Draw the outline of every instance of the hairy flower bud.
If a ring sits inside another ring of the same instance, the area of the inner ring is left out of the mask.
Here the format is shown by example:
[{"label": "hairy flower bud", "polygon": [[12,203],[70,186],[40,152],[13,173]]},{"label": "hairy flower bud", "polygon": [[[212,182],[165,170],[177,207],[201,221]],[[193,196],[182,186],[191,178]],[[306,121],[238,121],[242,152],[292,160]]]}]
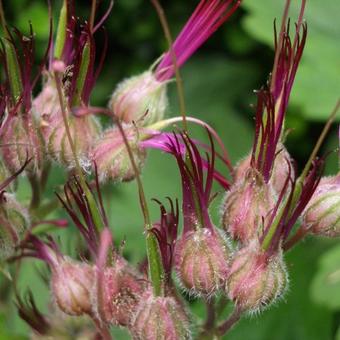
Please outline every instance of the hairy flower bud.
[{"label": "hairy flower bud", "polygon": [[[134,179],[135,175],[124,140],[117,126],[105,131],[97,140],[90,153],[90,160],[96,164],[100,181],[105,181],[106,179],[110,179],[118,181],[128,181]],[[138,132],[135,127],[123,126],[125,132],[136,164],[139,170],[141,169],[144,163],[146,156],[145,150],[138,147]]]},{"label": "hairy flower bud", "polygon": [[[40,116],[40,129],[45,142],[47,155],[54,160],[69,167],[74,167],[75,164],[73,152],[68,138],[61,110],[57,90],[50,80],[44,87],[42,91],[33,102],[36,113]],[[85,163],[89,157],[88,153],[93,142],[100,132],[100,126],[96,118],[90,115],[79,117],[74,116],[71,112],[67,111],[67,117],[68,125],[75,150],[77,156],[80,161]]]},{"label": "hairy flower bud", "polygon": [[6,193],[2,193],[0,199],[1,199],[0,206],[0,262],[5,259],[13,255],[15,249],[20,243],[28,229],[30,225],[29,215],[27,209],[22,206],[15,198],[14,195]]},{"label": "hairy flower bud", "polygon": [[340,236],[340,175],[332,177],[326,177],[321,180],[315,192],[307,206],[303,214],[303,225],[307,228],[314,234],[323,236],[334,237]]},{"label": "hairy flower bud", "polygon": [[85,263],[78,263],[66,258],[65,258],[52,267],[52,272],[51,285],[52,291],[55,301],[60,309],[68,315],[81,315],[86,313],[88,314],[92,312],[91,293],[94,283],[94,272],[93,267]]},{"label": "hairy flower bud", "polygon": [[32,161],[27,165],[26,170],[31,171],[39,171],[42,167],[44,156],[44,146],[43,141],[39,133],[36,120],[33,116],[29,115],[24,120],[23,116],[19,116],[9,117],[8,125],[3,130],[3,132],[0,137],[4,144],[1,148],[2,156],[4,162],[9,171],[13,173],[23,166],[28,158]]},{"label": "hairy flower bud", "polygon": [[174,297],[169,296],[163,297],[164,296],[155,297],[149,291],[143,299],[142,299],[134,316],[131,328],[131,331],[135,340],[182,340],[191,339],[189,327],[188,317],[183,307]]},{"label": "hairy flower bud", "polygon": [[[134,312],[140,301],[142,295],[146,288],[146,280],[141,277],[124,259],[118,258],[115,262],[114,266],[105,269],[101,285],[103,302],[102,311],[102,315],[103,321],[113,324],[123,326],[129,325]],[[92,297],[95,306],[96,303],[98,292],[97,286]]]},{"label": "hairy flower bud", "polygon": [[[76,154],[78,158],[81,162],[85,162],[88,160],[90,147],[92,145],[100,130],[99,125],[95,117],[89,116],[84,117],[71,117],[68,119],[68,123]],[[73,152],[71,148],[64,124],[62,120],[56,119],[55,121],[51,122],[50,131],[47,147],[48,155],[58,162],[72,168],[75,165]]]},{"label": "hairy flower bud", "polygon": [[[286,179],[290,176],[292,176],[292,171],[294,171],[294,167],[292,165],[293,161],[289,153],[283,144],[279,144],[276,149],[279,150],[276,155],[270,178],[269,183],[277,194],[281,193],[284,187]],[[236,182],[242,181],[246,174],[250,166],[251,154],[245,158],[240,161],[236,167],[235,176]]]},{"label": "hairy flower bud", "polygon": [[167,106],[166,86],[166,82],[159,82],[151,71],[148,71],[136,76],[126,79],[119,84],[113,93],[108,107],[113,111],[116,117],[126,123],[137,122],[142,120],[144,126],[154,123],[162,119]]},{"label": "hairy flower bud", "polygon": [[258,173],[256,169],[249,167],[244,178],[236,183],[226,195],[221,211],[222,213],[222,222],[223,226],[233,239],[239,241],[243,244],[249,243],[251,239],[255,237],[259,231],[264,219],[270,212],[274,205],[274,194],[271,188],[271,186],[265,183],[260,173]]},{"label": "hairy flower bud", "polygon": [[174,257],[175,265],[175,269],[181,284],[191,294],[201,296],[214,294],[221,286],[228,273],[229,267],[229,261],[230,251],[229,246],[221,231],[217,230],[211,230],[207,228],[202,228],[185,233],[181,239],[176,244]]},{"label": "hairy flower bud", "polygon": [[285,266],[281,253],[269,255],[260,250],[258,244],[252,243],[236,253],[232,262],[229,275],[226,282],[226,291],[230,299],[236,303],[239,308],[246,311],[253,312],[260,311],[272,303],[284,293],[288,284],[288,279]]}]

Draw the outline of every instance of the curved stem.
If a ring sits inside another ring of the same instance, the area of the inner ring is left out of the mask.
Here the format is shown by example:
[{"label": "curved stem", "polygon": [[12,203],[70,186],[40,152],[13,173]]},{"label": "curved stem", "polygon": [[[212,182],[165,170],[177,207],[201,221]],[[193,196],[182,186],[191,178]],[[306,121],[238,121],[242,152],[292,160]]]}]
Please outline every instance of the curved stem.
[{"label": "curved stem", "polygon": [[151,1],[155,8],[159,16],[165,36],[167,40],[169,47],[170,55],[171,55],[175,73],[177,89],[177,92],[179,100],[180,111],[182,118],[184,131],[187,131],[186,112],[186,107],[185,103],[184,94],[183,84],[179,69],[177,62],[177,58],[174,50],[173,49],[173,41],[164,11],[160,4],[158,0],[151,0]]},{"label": "curved stem", "polygon": [[305,237],[308,233],[308,229],[301,226],[298,230],[295,235],[291,237],[288,241],[284,243],[283,248],[284,251],[288,251],[300,241],[305,238]]},{"label": "curved stem", "polygon": [[[138,187],[140,202],[144,218],[145,229],[147,233],[146,236],[146,245],[147,255],[149,267],[149,273],[150,279],[152,283],[154,295],[156,296],[160,296],[164,294],[164,290],[163,283],[164,272],[160,255],[157,240],[153,233],[149,232],[152,227],[149,211],[144,190],[142,182],[140,176],[139,171],[134,158],[130,145],[124,130],[119,120],[115,119],[117,125],[122,137],[128,153],[131,164],[133,168],[135,174]],[[114,117],[113,113],[111,117]]]},{"label": "curved stem", "polygon": [[336,104],[329,117],[323,129],[307,162],[299,178],[302,183],[303,181],[307,175],[312,163],[316,156],[328,132],[335,118],[336,114],[340,107],[340,99],[338,99]]},{"label": "curved stem", "polygon": [[238,307],[236,306],[234,310],[227,320],[218,327],[217,331],[218,335],[222,336],[223,335],[227,333],[240,319],[243,311]]},{"label": "curved stem", "polygon": [[207,312],[207,316],[206,321],[204,327],[205,331],[208,331],[214,328],[216,314],[215,309],[215,303],[214,298],[212,298],[206,301],[205,300]]},{"label": "curved stem", "polygon": [[[203,121],[197,118],[189,116],[187,116],[186,119],[188,122],[192,122],[204,127],[208,130],[217,142],[222,152],[222,158],[223,162],[227,165],[228,168],[232,175],[234,173],[234,169],[233,167],[228,153],[221,138],[220,138],[218,134],[210,125]],[[148,127],[148,129],[160,130],[170,125],[180,121],[182,120],[182,117],[173,117],[156,123]]]},{"label": "curved stem", "polygon": [[33,210],[39,207],[40,203],[41,196],[40,193],[40,184],[35,174],[28,174],[28,176],[27,176],[31,186],[32,191],[32,195],[30,205],[30,209]]}]

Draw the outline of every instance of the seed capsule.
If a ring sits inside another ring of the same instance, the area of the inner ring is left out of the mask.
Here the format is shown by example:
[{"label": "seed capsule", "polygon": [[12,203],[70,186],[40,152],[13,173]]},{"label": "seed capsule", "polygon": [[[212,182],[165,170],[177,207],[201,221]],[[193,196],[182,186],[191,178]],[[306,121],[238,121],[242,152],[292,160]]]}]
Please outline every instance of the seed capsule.
[{"label": "seed capsule", "polygon": [[199,296],[203,295],[208,296],[215,293],[221,286],[228,273],[229,267],[229,262],[230,250],[228,244],[220,231],[202,228],[195,231],[187,232],[176,244],[174,257],[175,261],[175,269],[182,286],[191,294]]},{"label": "seed capsule", "polygon": [[131,330],[134,340],[184,340],[191,339],[191,336],[189,328],[188,317],[182,305],[174,298],[170,296],[164,297],[156,297],[149,293],[142,299],[136,312],[132,323]]},{"label": "seed capsule", "polygon": [[332,177],[326,177],[321,180],[315,192],[307,206],[303,214],[303,223],[313,234],[330,237],[336,237],[340,236],[340,175]]},{"label": "seed capsule", "polygon": [[236,253],[231,265],[229,277],[226,282],[226,291],[230,299],[236,303],[241,310],[252,312],[260,311],[271,304],[281,296],[286,290],[288,283],[286,268],[281,254],[276,254],[269,256],[252,243]]},{"label": "seed capsule", "polygon": [[256,169],[250,167],[242,181],[237,182],[226,195],[221,211],[222,213],[222,224],[225,230],[230,234],[233,239],[245,244],[249,243],[260,231],[260,226],[263,225],[263,220],[267,217],[274,205],[274,194],[271,186],[265,183],[261,175],[257,171]]}]

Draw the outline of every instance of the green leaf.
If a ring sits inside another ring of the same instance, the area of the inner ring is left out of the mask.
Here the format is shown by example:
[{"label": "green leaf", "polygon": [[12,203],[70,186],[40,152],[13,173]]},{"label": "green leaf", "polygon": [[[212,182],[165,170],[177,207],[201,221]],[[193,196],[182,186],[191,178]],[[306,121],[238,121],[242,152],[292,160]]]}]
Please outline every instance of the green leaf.
[{"label": "green leaf", "polygon": [[311,295],[314,301],[331,309],[340,310],[340,246],[338,245],[325,253],[320,259],[319,263],[319,267],[317,272],[313,280],[311,287]]},{"label": "green leaf", "polygon": [[[306,47],[297,74],[296,79],[291,98],[291,102],[301,107],[305,117],[314,120],[326,120],[339,97],[340,87],[340,65],[339,61],[340,49],[340,22],[338,16],[340,9],[340,2],[329,0],[320,1],[316,0],[309,0],[306,5],[305,16],[308,26],[308,31]],[[280,27],[279,19],[281,18],[285,1],[277,0],[265,0],[261,1],[250,1],[244,2],[244,6],[248,13],[243,23],[245,28],[251,35],[272,47],[273,47],[273,22],[274,18],[278,18],[278,23],[277,27]],[[294,22],[296,21],[301,1],[292,1],[290,16]],[[268,74],[273,66],[268,65]],[[293,33],[293,26],[291,30]]]}]

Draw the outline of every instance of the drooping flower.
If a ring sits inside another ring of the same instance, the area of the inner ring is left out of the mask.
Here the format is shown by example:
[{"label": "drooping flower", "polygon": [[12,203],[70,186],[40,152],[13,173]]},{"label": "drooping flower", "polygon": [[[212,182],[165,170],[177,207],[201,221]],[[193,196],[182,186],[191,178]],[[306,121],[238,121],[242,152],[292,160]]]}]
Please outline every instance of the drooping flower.
[{"label": "drooping flower", "polygon": [[126,123],[139,122],[144,126],[153,123],[162,119],[164,115],[167,105],[166,87],[167,83],[175,74],[174,58],[175,58],[177,67],[181,67],[187,60],[235,11],[240,4],[241,0],[201,0],[193,13],[174,42],[172,48],[164,54],[156,68],[125,80],[118,85],[111,98],[109,105],[110,108],[118,118]]}]

